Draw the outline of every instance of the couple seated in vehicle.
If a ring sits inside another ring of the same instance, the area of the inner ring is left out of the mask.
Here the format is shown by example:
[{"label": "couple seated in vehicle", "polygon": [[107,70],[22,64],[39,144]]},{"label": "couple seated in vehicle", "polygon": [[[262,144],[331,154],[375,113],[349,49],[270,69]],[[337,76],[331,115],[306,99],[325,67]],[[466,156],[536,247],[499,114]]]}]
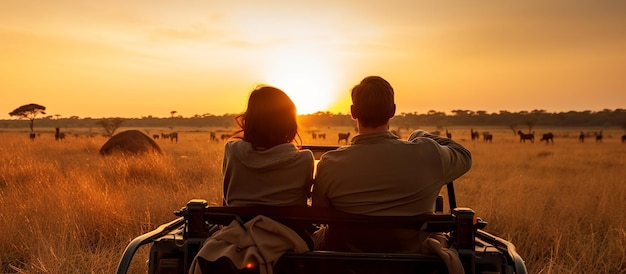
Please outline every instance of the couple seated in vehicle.
[{"label": "couple seated in vehicle", "polygon": [[[240,130],[225,146],[223,163],[224,187],[224,206],[307,206],[309,199],[313,208],[329,208],[348,213],[372,216],[412,216],[433,213],[435,202],[442,186],[465,174],[471,168],[471,152],[450,139],[430,134],[421,130],[414,131],[407,140],[403,140],[389,131],[390,120],[395,114],[394,90],[386,80],[377,76],[370,76],[365,78],[351,90],[351,116],[358,124],[358,134],[352,138],[350,144],[325,153],[318,162],[315,175],[315,160],[311,150],[299,150],[295,143],[297,135],[296,106],[281,89],[269,86],[259,86],[250,94],[246,111],[235,118]],[[313,234],[316,249],[375,252],[398,252],[409,253],[420,252],[422,235],[414,229],[397,229],[393,231],[385,231],[386,237],[371,237],[379,232],[374,229],[361,228],[357,230],[339,227],[324,227]]]}]

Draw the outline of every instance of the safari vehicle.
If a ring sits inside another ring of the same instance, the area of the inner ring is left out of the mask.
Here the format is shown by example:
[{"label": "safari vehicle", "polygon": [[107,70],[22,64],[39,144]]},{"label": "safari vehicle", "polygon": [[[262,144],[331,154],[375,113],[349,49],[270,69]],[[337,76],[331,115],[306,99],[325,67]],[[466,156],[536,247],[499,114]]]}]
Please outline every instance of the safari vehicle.
[{"label": "safari vehicle", "polygon": [[[132,240],[123,254],[117,269],[118,274],[127,273],[135,253],[142,245],[150,245],[148,264],[148,273],[187,273],[195,256],[198,252],[206,239],[222,225],[228,225],[235,219],[244,222],[261,214],[290,227],[317,227],[322,224],[351,226],[357,229],[361,227],[410,227],[429,232],[442,232],[448,239],[449,245],[457,250],[465,273],[486,273],[519,274],[526,273],[526,266],[512,243],[491,234],[483,230],[487,223],[476,217],[473,209],[457,207],[453,185],[451,181],[447,186],[447,196],[450,212],[443,213],[443,195],[438,196],[435,214],[406,217],[380,216],[364,216],[329,210],[321,210],[309,207],[236,207],[208,206],[207,201],[196,199],[190,200],[186,205],[174,213],[178,218]],[[284,253],[272,269],[277,273],[449,273],[445,263],[439,256],[427,254],[374,253],[327,251],[316,250],[298,254],[291,252]],[[301,146],[313,151],[317,158],[326,151],[336,149],[336,146]],[[258,269],[241,269],[236,273],[258,273]]]}]

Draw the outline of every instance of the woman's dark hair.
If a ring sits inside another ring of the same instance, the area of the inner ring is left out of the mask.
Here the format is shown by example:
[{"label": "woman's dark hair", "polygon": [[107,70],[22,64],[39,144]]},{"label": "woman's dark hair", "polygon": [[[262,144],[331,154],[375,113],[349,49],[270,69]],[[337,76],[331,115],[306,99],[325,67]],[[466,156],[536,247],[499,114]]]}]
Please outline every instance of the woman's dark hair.
[{"label": "woman's dark hair", "polygon": [[261,85],[254,89],[250,94],[246,111],[235,118],[236,122],[240,129],[237,133],[238,137],[246,141],[251,143],[254,149],[268,149],[277,145],[285,143],[291,143],[297,134],[297,115],[295,105],[288,95],[276,87]]}]

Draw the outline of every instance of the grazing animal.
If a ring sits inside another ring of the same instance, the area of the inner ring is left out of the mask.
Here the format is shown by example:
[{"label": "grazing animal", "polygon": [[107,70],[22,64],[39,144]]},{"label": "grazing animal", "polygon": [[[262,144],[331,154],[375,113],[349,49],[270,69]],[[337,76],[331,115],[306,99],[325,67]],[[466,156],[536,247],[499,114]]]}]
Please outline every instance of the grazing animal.
[{"label": "grazing animal", "polygon": [[60,130],[60,128],[56,127],[55,130],[55,140],[57,140],[57,141],[65,138],[65,133],[61,133]]},{"label": "grazing animal", "polygon": [[518,131],[518,135],[520,136],[520,142],[524,142],[524,144],[526,140],[528,140],[532,143],[534,143],[534,133],[532,133],[526,134],[520,131]]},{"label": "grazing animal", "polygon": [[210,132],[210,140],[213,141],[217,141],[216,133],[214,132]]},{"label": "grazing animal", "polygon": [[159,139],[160,135],[156,134],[154,134],[153,137],[153,139]]},{"label": "grazing animal", "polygon": [[319,133],[318,136],[318,138],[322,139],[326,139],[326,133]]},{"label": "grazing animal", "polygon": [[625,143],[626,141],[626,134],[624,135],[622,135],[621,139],[622,143]]},{"label": "grazing animal", "polygon": [[450,139],[452,138],[452,134],[447,131],[449,130],[446,130],[446,137]]},{"label": "grazing animal", "polygon": [[222,134],[220,137],[221,140],[225,140],[230,138],[232,136],[228,134]]},{"label": "grazing animal", "polygon": [[341,141],[341,140],[345,140],[346,146],[348,142],[348,138],[350,137],[350,132],[347,133],[338,133],[338,143],[342,142]]},{"label": "grazing animal", "polygon": [[551,142],[552,144],[554,143],[553,138],[554,137],[553,133],[549,132],[544,134],[543,133],[542,137],[540,141],[545,141],[546,143],[547,144]]},{"label": "grazing animal", "polygon": [[480,136],[479,133],[480,132],[474,131],[472,130],[474,129],[470,129],[471,137],[472,140],[478,140]]},{"label": "grazing animal", "polygon": [[161,133],[161,138],[164,139],[168,139],[169,138],[169,134]]},{"label": "grazing animal", "polygon": [[34,133],[30,133],[29,137],[32,141],[33,140],[36,138],[36,134]]},{"label": "grazing animal", "polygon": [[585,136],[584,132],[581,131],[579,137],[579,142],[583,143],[584,142]]},{"label": "grazing animal", "polygon": [[596,133],[596,143],[601,143],[603,138],[602,131],[598,132],[600,133]]},{"label": "grazing animal", "polygon": [[493,136],[491,133],[487,132],[483,132],[483,141],[486,142],[492,142]]},{"label": "grazing animal", "polygon": [[318,137],[316,132],[314,130],[312,133],[312,139],[317,139],[317,137]]},{"label": "grazing animal", "polygon": [[178,140],[178,134],[177,132],[173,132],[169,134],[169,137],[171,141],[172,142],[176,141],[177,144]]},{"label": "grazing animal", "polygon": [[117,152],[133,154],[138,154],[150,152],[162,153],[161,149],[155,141],[139,130],[127,130],[119,133],[111,137],[101,148],[99,152],[102,156],[113,154],[111,153]]}]

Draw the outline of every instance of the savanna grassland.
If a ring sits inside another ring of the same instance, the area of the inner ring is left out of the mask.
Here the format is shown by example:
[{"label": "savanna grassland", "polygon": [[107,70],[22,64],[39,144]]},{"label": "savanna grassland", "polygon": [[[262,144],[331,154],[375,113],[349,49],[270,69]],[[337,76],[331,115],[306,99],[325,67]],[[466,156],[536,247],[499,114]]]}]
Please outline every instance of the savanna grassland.
[{"label": "savanna grassland", "polygon": [[[215,205],[221,204],[221,166],[223,141],[210,141],[209,129],[184,131],[180,129],[178,144],[164,139],[156,140],[165,153],[139,156],[116,155],[101,157],[97,152],[107,139],[103,137],[69,137],[56,142],[53,133],[41,134],[32,142],[26,133],[0,132],[0,222],[2,226],[0,237],[0,260],[3,272],[16,273],[113,273],[125,247],[133,238],[175,218],[172,212],[182,207],[189,199],[202,198]],[[482,128],[493,133],[493,142],[471,141],[469,128],[451,128],[452,138],[467,147],[473,153],[473,166],[470,172],[455,182],[458,206],[471,207],[488,224],[485,230],[513,242],[526,262],[529,273],[626,273],[626,145],[618,138],[624,133],[617,129],[605,129],[603,143],[596,143],[592,137],[580,143],[577,138],[581,129],[554,129],[554,144],[541,143],[537,135],[534,143],[521,143],[510,129]],[[354,129],[350,128],[333,128],[320,131],[328,134],[326,139],[312,139],[310,134],[302,131],[302,142],[308,144],[337,144],[337,133]],[[136,256],[133,265],[133,272],[145,274],[148,249],[144,247]],[[537,134],[549,129],[536,129]]]}]

